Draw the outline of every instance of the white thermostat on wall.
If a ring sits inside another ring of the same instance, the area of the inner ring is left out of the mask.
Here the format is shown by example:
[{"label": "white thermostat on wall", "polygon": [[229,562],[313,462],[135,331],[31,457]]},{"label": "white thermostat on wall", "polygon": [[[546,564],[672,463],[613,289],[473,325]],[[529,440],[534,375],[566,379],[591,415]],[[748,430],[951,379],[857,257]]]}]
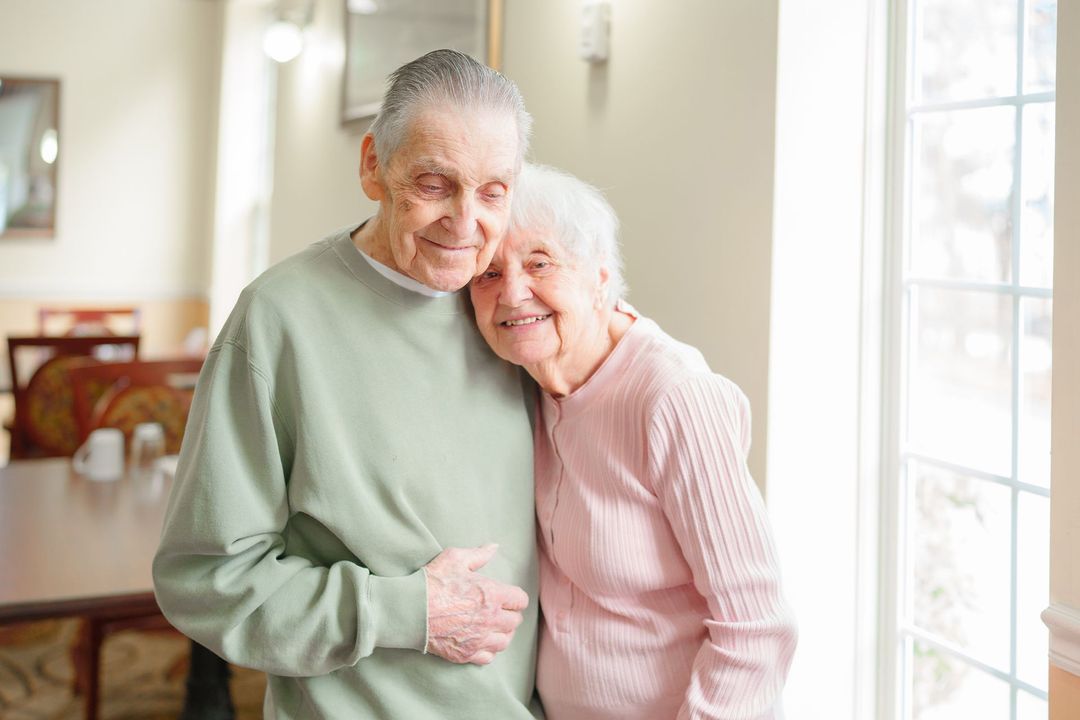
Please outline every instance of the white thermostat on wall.
[{"label": "white thermostat on wall", "polygon": [[611,15],[611,5],[610,0],[582,0],[582,8],[579,51],[579,55],[583,60],[596,63],[603,62],[608,59]]}]

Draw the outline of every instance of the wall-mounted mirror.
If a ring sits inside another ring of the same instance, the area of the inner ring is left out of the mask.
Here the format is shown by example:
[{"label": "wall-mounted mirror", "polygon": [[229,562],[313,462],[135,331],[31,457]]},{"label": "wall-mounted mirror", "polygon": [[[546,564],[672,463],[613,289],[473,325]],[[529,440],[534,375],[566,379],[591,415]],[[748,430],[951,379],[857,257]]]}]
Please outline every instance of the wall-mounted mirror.
[{"label": "wall-mounted mirror", "polygon": [[0,75],[0,237],[34,236],[52,237],[55,233],[58,158],[60,145],[59,130],[59,80],[14,77]]}]

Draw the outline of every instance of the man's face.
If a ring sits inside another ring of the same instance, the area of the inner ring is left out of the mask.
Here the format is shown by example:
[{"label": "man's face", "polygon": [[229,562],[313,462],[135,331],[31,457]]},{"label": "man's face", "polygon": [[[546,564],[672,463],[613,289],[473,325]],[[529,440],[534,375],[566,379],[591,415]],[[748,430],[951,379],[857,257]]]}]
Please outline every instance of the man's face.
[{"label": "man's face", "polygon": [[507,225],[510,207],[510,194],[518,165],[518,138],[515,117],[505,113],[445,111],[427,111],[414,118],[405,140],[386,162],[379,158],[372,174],[365,143],[365,191],[380,202],[380,233],[388,244],[393,268],[436,290],[457,291],[487,267]]}]

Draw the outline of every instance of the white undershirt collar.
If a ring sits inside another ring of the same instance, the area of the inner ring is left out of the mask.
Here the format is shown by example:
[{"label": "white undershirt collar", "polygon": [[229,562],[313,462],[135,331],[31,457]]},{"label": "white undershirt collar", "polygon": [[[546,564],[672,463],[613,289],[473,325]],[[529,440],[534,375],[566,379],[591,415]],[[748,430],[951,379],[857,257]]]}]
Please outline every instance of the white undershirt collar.
[{"label": "white undershirt collar", "polygon": [[377,272],[398,286],[425,296],[434,298],[443,297],[453,294],[452,292],[435,290],[379,262],[362,251],[354,244],[357,251]]}]

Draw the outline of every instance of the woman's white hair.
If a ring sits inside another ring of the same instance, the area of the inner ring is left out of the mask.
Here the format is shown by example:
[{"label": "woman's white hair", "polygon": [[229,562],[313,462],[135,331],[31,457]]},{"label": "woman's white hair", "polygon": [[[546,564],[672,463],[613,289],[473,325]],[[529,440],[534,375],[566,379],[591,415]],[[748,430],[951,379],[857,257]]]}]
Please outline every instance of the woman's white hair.
[{"label": "woman's white hair", "polygon": [[528,149],[532,120],[525,108],[524,101],[516,85],[497,71],[478,62],[466,54],[451,49],[443,49],[430,52],[398,68],[388,78],[388,86],[380,111],[370,127],[377,155],[385,164],[404,142],[410,126],[416,115],[431,108],[443,112],[475,111],[502,111],[515,118],[518,132],[518,161],[520,165]]},{"label": "woman's white hair", "polygon": [[584,267],[590,269],[606,268],[609,274],[607,300],[612,306],[625,295],[627,289],[623,276],[623,265],[618,242],[618,219],[613,209],[598,189],[565,172],[548,166],[525,163],[514,186],[509,233],[522,232],[549,232],[560,247]]}]

